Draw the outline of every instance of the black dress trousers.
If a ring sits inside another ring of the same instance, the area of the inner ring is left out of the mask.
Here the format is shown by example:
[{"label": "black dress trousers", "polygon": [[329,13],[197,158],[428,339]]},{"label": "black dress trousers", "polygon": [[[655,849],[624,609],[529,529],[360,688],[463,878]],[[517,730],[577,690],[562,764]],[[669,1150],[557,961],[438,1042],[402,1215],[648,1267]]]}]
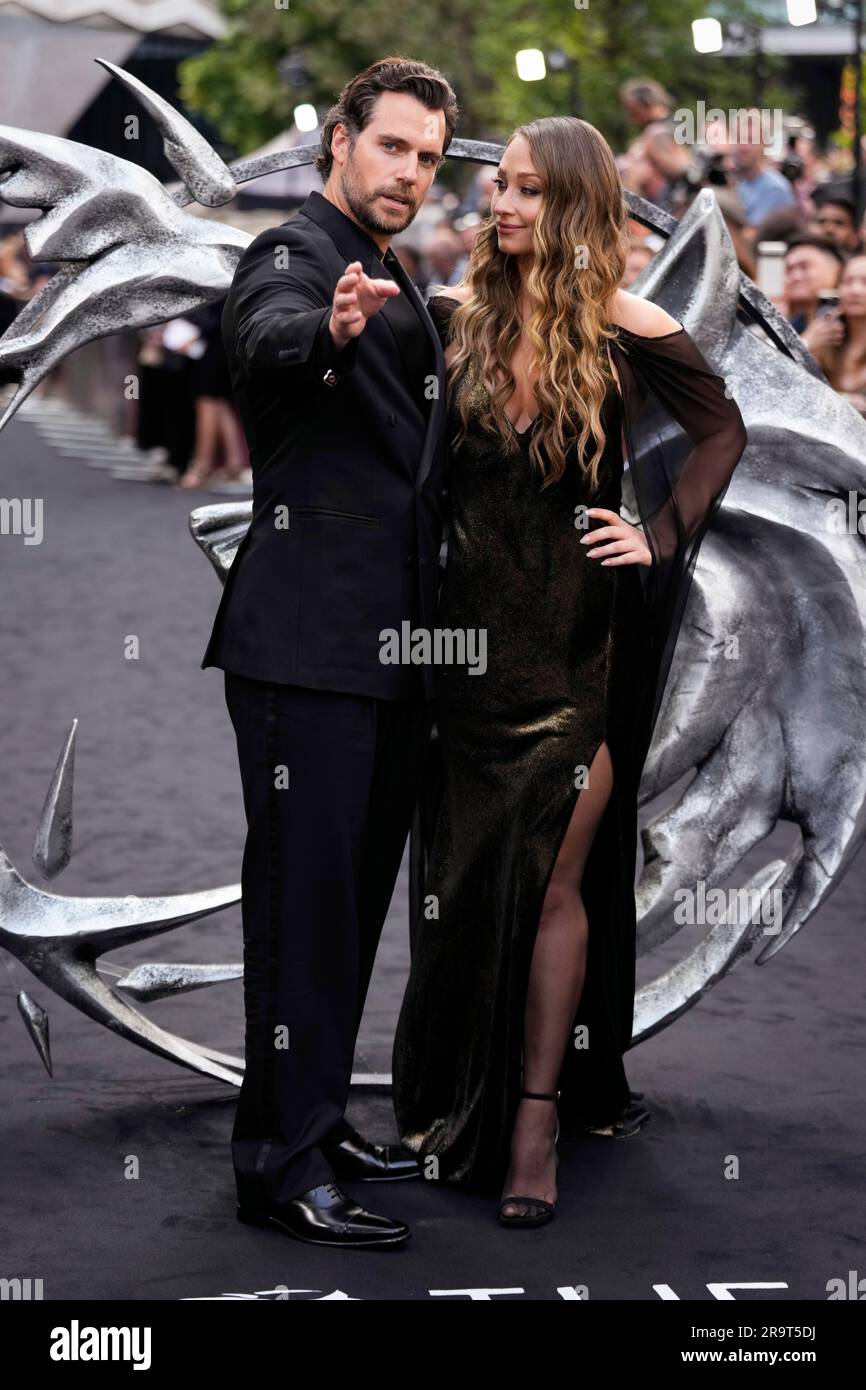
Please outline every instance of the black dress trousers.
[{"label": "black dress trousers", "polygon": [[225,672],[225,697],[236,738],[248,829],[242,864],[246,1065],[232,1138],[232,1154],[239,1200],[252,1205],[285,1201],[335,1176],[319,1144],[342,1137],[356,1039],[381,931],[397,876],[429,748],[434,703],[422,697],[398,700],[263,681]]}]

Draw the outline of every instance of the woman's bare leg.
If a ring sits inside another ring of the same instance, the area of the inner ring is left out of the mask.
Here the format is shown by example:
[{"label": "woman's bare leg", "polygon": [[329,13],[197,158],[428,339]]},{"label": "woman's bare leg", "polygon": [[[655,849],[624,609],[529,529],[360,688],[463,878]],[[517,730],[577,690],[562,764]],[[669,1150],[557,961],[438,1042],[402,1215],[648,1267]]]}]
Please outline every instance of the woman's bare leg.
[{"label": "woman's bare leg", "polygon": [[225,470],[229,478],[238,478],[247,466],[247,457],[244,447],[243,437],[239,423],[231,404],[227,401],[221,399],[216,402],[218,415],[220,440],[222,444]]},{"label": "woman's bare leg", "polygon": [[[585,979],[589,924],[581,893],[583,872],[592,844],[613,788],[613,768],[607,743],[603,741],[592,760],[585,787],[580,792],[556,860],[543,903],[531,963],[524,1020],[524,1050],[523,1089],[548,1093],[555,1091]],[[518,1107],[512,1136],[511,1161],[502,1195],[523,1194],[553,1202],[556,1198],[556,1177],[554,1151],[555,1102],[523,1098]],[[526,1215],[526,1203],[505,1204],[504,1215]]]},{"label": "woman's bare leg", "polygon": [[210,398],[201,396],[195,400],[195,413],[196,419],[194,455],[189,467],[179,480],[178,487],[187,488],[199,486],[206,481],[214,470],[219,439],[219,422],[216,408],[217,402]]}]

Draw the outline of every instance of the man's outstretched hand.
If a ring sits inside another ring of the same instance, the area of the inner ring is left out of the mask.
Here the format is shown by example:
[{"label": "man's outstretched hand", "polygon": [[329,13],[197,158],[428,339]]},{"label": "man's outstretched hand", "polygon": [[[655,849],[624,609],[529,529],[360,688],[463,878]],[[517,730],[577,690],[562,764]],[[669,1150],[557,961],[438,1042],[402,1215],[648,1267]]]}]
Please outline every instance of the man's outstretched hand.
[{"label": "man's outstretched hand", "polygon": [[367,320],[380,310],[387,299],[400,293],[400,287],[391,279],[371,279],[363,272],[360,260],[349,264],[335,288],[329,329],[338,349],[342,349],[352,339],[358,337],[365,327]]}]

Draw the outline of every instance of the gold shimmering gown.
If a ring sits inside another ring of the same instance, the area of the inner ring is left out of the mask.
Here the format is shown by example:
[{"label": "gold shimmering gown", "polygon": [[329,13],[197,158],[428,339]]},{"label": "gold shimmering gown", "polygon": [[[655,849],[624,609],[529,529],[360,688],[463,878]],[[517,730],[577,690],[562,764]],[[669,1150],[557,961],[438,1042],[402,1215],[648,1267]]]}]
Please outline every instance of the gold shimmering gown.
[{"label": "gold shimmering gown", "polygon": [[[545,891],[583,780],[602,741],[609,745],[615,784],[585,865],[582,890],[589,926],[586,977],[560,1074],[562,1136],[617,1122],[631,1101],[622,1057],[631,1040],[635,978],[635,877],[639,783],[700,539],[718,506],[746,439],[737,405],[683,328],[660,338],[639,338],[623,329],[612,347],[624,394],[611,387],[602,406],[606,441],[597,490],[592,495],[574,457],[558,482],[544,489],[527,455],[537,416],[510,457],[498,437],[479,425],[485,387],[475,387],[467,436],[451,454],[451,511],[437,628],[486,631],[486,670],[447,663],[436,667],[439,786],[420,917],[415,926],[411,970],[393,1044],[393,1098],[402,1142],[422,1160],[436,1157],[435,1177],[457,1185],[494,1192],[504,1182],[521,1082],[524,1011],[532,951]],[[620,509],[623,498],[622,426],[626,428],[631,491],[654,558],[653,566],[602,566],[580,543],[580,505]],[[440,294],[427,304],[446,347],[455,300]],[[450,383],[449,434],[456,437],[461,383]]]}]

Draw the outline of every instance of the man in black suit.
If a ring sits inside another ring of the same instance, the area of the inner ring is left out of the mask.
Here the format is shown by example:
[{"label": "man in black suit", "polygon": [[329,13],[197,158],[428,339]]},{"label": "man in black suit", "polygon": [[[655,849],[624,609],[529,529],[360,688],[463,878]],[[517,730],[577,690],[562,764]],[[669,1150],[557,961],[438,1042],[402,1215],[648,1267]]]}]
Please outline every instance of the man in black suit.
[{"label": "man in black suit", "polygon": [[452,137],[458,112],[454,92],[439,72],[404,58],[386,58],[349,81],[326,119],[317,166],[325,182],[288,222],[257,237],[240,261],[223,315],[223,336],[253,470],[253,515],[228,574],[203,665],[224,668],[226,700],[236,736],[248,829],[242,867],[246,1068],[231,1142],[240,1219],[317,1243],[352,1246],[394,1245],[410,1235],[406,1224],[366,1211],[337,1185],[340,1179],[385,1180],[419,1176],[416,1160],[404,1148],[368,1143],[345,1119],[355,1043],[378,943],[416,802],[432,724],[432,670],[421,665],[387,665],[380,659],[385,629],[433,629],[437,601],[446,451],[443,353],[434,324],[388,242],[413,221]]}]

